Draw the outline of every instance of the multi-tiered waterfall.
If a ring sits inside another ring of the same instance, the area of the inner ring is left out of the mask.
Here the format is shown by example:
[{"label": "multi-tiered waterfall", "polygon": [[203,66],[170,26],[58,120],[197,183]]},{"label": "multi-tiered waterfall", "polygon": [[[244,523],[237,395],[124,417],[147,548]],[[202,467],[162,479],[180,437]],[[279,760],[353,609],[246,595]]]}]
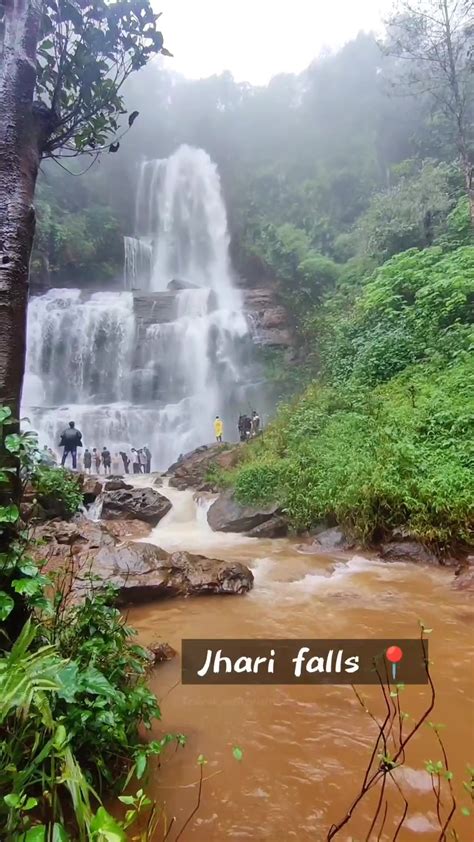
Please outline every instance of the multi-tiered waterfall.
[{"label": "multi-tiered waterfall", "polygon": [[240,293],[233,285],[229,260],[227,220],[216,168],[205,151],[182,146],[168,159],[143,163],[140,170],[135,211],[135,236],[125,238],[124,291],[89,294],[76,289],[54,289],[30,300],[28,320],[28,347],[23,409],[44,444],[57,445],[61,431],[71,419],[82,430],[85,446],[117,450],[148,445],[154,454],[154,466],[164,468],[180,454],[213,438],[213,417],[222,416],[229,439],[235,438],[238,412],[249,410],[246,392],[247,323],[242,311]]}]

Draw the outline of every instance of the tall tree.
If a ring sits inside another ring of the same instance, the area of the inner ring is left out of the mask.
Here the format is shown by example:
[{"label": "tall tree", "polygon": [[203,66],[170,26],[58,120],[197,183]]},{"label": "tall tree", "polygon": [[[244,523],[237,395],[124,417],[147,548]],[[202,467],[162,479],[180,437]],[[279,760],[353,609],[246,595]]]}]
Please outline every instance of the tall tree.
[{"label": "tall tree", "polygon": [[39,164],[43,157],[62,159],[84,153],[95,157],[105,150],[117,152],[121,135],[134,121],[138,112],[130,113],[124,129],[119,126],[121,116],[126,115],[121,94],[122,85],[130,74],[144,65],[156,53],[171,55],[163,46],[163,37],[157,26],[158,15],[154,13],[149,0],[0,0],[0,364],[0,404],[8,405],[18,418],[24,367],[29,264],[35,227],[34,194]]},{"label": "tall tree", "polygon": [[429,94],[438,110],[449,119],[454,131],[466,192],[469,198],[471,219],[474,226],[474,138],[473,129],[474,107],[474,0],[400,0],[397,11],[390,21],[389,30],[388,50],[400,58],[411,62],[410,72],[403,75],[413,94]]}]

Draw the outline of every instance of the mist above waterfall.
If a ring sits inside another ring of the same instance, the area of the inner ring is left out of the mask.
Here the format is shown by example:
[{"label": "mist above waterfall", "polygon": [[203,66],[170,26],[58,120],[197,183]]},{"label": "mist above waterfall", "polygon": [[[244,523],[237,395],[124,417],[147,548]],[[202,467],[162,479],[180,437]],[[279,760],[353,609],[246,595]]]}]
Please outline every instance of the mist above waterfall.
[{"label": "mist above waterfall", "polygon": [[38,431],[42,443],[57,446],[60,432],[71,418],[83,432],[85,446],[118,450],[149,445],[154,457],[154,467],[166,468],[179,454],[213,439],[212,422],[217,413],[224,419],[226,438],[236,438],[236,420],[242,406],[248,412],[246,384],[250,380],[245,361],[248,356],[248,325],[242,310],[240,294],[232,282],[226,211],[222,197],[217,169],[205,151],[182,145],[169,159],[144,162],[140,165],[135,206],[135,233],[125,238],[124,290],[86,295],[79,290],[54,289],[29,301],[27,368],[24,396],[24,412]]}]

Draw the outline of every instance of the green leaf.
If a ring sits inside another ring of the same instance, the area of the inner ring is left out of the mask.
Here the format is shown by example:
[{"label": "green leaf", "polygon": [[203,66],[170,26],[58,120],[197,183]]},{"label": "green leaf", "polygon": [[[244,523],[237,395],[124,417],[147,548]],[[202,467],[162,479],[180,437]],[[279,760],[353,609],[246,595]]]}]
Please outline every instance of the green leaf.
[{"label": "green leaf", "polygon": [[0,523],[13,523],[17,521],[19,517],[19,510],[17,506],[13,504],[7,506],[0,506]]},{"label": "green leaf", "polygon": [[0,424],[2,424],[7,420],[5,419],[11,418],[12,413],[10,408],[5,406],[0,406]]},{"label": "green leaf", "polygon": [[32,797],[29,797],[26,801],[26,802],[22,807],[23,810],[28,811],[34,808],[38,803],[37,799]]},{"label": "green leaf", "polygon": [[96,815],[92,819],[90,827],[94,835],[93,837],[96,842],[126,842],[126,836],[124,830],[116,820],[102,806],[98,808]]},{"label": "green leaf", "polygon": [[135,111],[131,112],[128,118],[128,123],[129,127],[131,127],[136,119],[139,115],[139,113],[138,111]]},{"label": "green leaf", "polygon": [[0,621],[5,621],[13,609],[14,607],[14,601],[12,597],[4,592],[0,590]]},{"label": "green leaf", "polygon": [[79,678],[81,685],[81,689],[89,693],[109,697],[117,698],[117,690],[111,685],[107,679],[99,670],[94,667],[90,667],[80,674]]},{"label": "green leaf", "polygon": [[61,668],[57,673],[57,677],[60,687],[57,692],[58,697],[70,703],[74,701],[76,694],[80,688],[78,680],[78,666],[76,662],[72,661]]},{"label": "green leaf", "polygon": [[136,761],[136,775],[138,780],[141,779],[145,771],[147,763],[147,757],[145,753],[140,753]]},{"label": "green leaf", "polygon": [[7,806],[13,809],[18,808],[21,803],[21,797],[16,793],[10,793],[5,795],[3,799]]},{"label": "green leaf", "polygon": [[118,796],[118,800],[122,803],[126,805],[133,805],[135,802],[135,797],[133,796]]},{"label": "green leaf", "polygon": [[53,741],[53,745],[56,750],[61,750],[67,742],[67,734],[65,726],[61,724],[59,724],[56,730]]},{"label": "green leaf", "polygon": [[243,758],[243,753],[242,749],[236,746],[234,746],[232,752],[235,759],[240,762]]},{"label": "green leaf", "polygon": [[12,586],[16,593],[29,596],[33,596],[39,592],[41,592],[43,587],[39,577],[35,578],[26,578],[16,579],[12,581]]},{"label": "green leaf", "polygon": [[468,807],[464,806],[462,807],[461,808],[461,814],[467,817],[471,815],[470,809]]},{"label": "green leaf", "polygon": [[21,572],[26,576],[34,577],[37,576],[39,571],[37,566],[32,560],[26,559],[19,562],[18,567]]},{"label": "green leaf", "polygon": [[8,451],[12,453],[17,453],[20,451],[22,442],[21,436],[17,434],[11,434],[5,437],[5,446]]}]

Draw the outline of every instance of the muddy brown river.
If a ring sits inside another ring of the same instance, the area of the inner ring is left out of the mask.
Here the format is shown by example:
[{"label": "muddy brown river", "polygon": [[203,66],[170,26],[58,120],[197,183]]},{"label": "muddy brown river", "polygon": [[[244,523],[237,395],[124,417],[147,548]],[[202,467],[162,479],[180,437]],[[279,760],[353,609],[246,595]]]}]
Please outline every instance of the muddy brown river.
[{"label": "muddy brown river", "polygon": [[[335,557],[302,555],[291,540],[262,540],[211,531],[207,524],[205,503],[196,504],[191,493],[166,488],[163,492],[173,500],[173,510],[146,539],[168,550],[183,549],[215,557],[243,561],[255,575],[254,591],[243,597],[208,597],[158,602],[129,610],[129,621],[138,629],[141,643],[167,641],[179,652],[182,638],[405,638],[419,635],[418,620],[433,629],[430,639],[433,678],[436,686],[436,707],[429,719],[445,725],[443,733],[458,804],[455,825],[459,841],[468,842],[474,838],[472,819],[461,814],[460,808],[470,804],[461,782],[467,780],[467,765],[474,762],[473,739],[474,684],[472,670],[473,610],[467,593],[450,589],[453,571],[401,563],[387,564],[352,553]],[[363,778],[377,730],[348,686],[183,686],[180,682],[180,657],[155,669],[151,686],[162,702],[162,721],[152,735],[178,731],[188,735],[186,748],[169,752],[159,769],[154,770],[147,788],[175,821],[167,840],[172,842],[196,803],[199,777],[198,755],[206,756],[201,807],[179,839],[194,842],[221,842],[235,840],[318,842],[326,838],[329,825],[343,817]],[[422,727],[408,750],[406,764],[397,777],[410,805],[398,842],[430,842],[440,837],[430,777],[424,770],[425,761],[442,757],[430,727]],[[367,835],[375,802],[362,804],[336,840],[390,840],[401,813],[401,803],[393,787],[384,832]],[[404,690],[401,709],[416,716],[428,699],[428,688],[414,685]],[[383,711],[379,688],[359,688],[376,714]],[[235,745],[243,749],[240,763],[232,755]],[[443,795],[443,815],[449,800]]]}]

